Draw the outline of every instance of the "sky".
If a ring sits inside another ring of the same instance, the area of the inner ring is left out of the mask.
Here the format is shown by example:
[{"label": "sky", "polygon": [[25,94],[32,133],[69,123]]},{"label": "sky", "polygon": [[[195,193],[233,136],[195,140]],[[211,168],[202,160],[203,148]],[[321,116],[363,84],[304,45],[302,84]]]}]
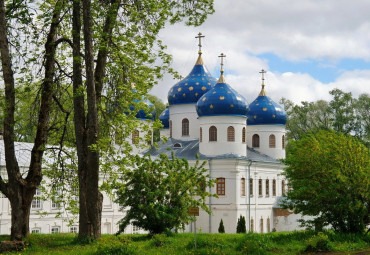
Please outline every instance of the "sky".
[{"label": "sky", "polygon": [[[251,103],[257,96],[261,88],[261,69],[267,70],[265,76],[266,92],[276,103],[283,97],[293,101],[297,104],[303,101],[331,100],[330,90],[338,88],[346,92],[350,92],[356,97],[364,92],[370,94],[370,0],[364,0],[300,0],[215,0],[215,11],[200,27],[187,27],[182,23],[167,26],[158,36],[168,47],[168,52],[173,55],[173,67],[183,76],[187,76],[196,62],[198,49],[198,41],[195,37],[200,31],[205,37],[202,41],[203,60],[209,71],[218,79],[220,72],[220,53],[226,54],[224,69],[227,83],[241,94]],[[170,89],[178,80],[174,80],[171,76],[167,75],[153,88],[150,93],[157,96],[167,104],[167,94]]]}]

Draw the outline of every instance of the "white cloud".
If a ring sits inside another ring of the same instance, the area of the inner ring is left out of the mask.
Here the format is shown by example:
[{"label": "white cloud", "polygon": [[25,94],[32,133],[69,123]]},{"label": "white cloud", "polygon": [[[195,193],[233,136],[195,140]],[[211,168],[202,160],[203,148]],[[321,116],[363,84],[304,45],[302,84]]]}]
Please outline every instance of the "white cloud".
[{"label": "white cloud", "polygon": [[[169,52],[173,54],[174,66],[182,75],[187,75],[195,63],[198,49],[195,36],[200,31],[207,36],[203,41],[203,58],[209,70],[218,78],[219,62],[218,55],[222,52],[226,54],[225,70],[227,82],[251,102],[259,93],[261,80],[259,72],[262,68],[270,70],[266,60],[258,58],[253,55],[271,52],[287,60],[303,61],[307,58],[319,60],[325,58],[332,60],[333,68],[338,60],[345,58],[359,58],[370,62],[370,21],[367,16],[370,8],[370,1],[366,0],[349,1],[345,0],[307,0],[303,1],[285,0],[276,0],[272,1],[262,0],[215,0],[215,14],[210,16],[200,28],[186,27],[182,24],[167,27],[160,35],[162,40],[168,45]],[[333,82],[325,84],[304,73],[276,73],[268,72],[266,76],[267,93],[277,102],[282,96],[297,103],[303,101],[312,101],[320,99],[330,100],[329,90],[336,88],[352,92],[354,96],[364,93],[370,93],[370,63],[368,70],[356,71],[341,70],[341,75]],[[166,76],[151,92],[166,102],[167,91],[177,82]]]}]

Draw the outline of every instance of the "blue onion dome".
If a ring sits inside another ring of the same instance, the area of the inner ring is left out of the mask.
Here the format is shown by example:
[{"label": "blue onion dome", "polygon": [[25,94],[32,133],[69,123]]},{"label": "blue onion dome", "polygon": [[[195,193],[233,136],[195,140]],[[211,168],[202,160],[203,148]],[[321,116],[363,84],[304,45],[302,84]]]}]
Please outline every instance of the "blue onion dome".
[{"label": "blue onion dome", "polygon": [[207,69],[202,60],[201,51],[199,51],[199,55],[196,63],[189,75],[182,80],[177,83],[172,87],[168,93],[168,99],[169,105],[182,104],[187,104],[196,103],[202,95],[203,95],[208,91],[216,84],[216,80],[210,73]]},{"label": "blue onion dome", "polygon": [[247,125],[286,125],[287,115],[283,107],[276,103],[269,97],[266,94],[264,87],[265,86],[262,82],[262,87],[261,91],[259,95],[249,106],[250,110],[248,114]]},{"label": "blue onion dome", "polygon": [[[129,107],[130,111],[135,111],[135,105],[145,104],[145,106],[138,110],[135,116],[136,118],[144,120],[149,119],[153,120],[155,117],[156,113],[154,105],[148,100],[147,99],[139,100],[135,99],[133,100],[134,104]],[[143,109],[144,108],[146,109]]]},{"label": "blue onion dome", "polygon": [[160,114],[159,119],[160,120],[162,124],[164,129],[168,129],[169,127],[169,120],[170,116],[169,113],[169,109],[168,107]]},{"label": "blue onion dome", "polygon": [[201,97],[197,103],[196,108],[199,117],[206,116],[228,115],[239,116],[247,116],[248,110],[248,106],[245,98],[228,85],[225,80],[222,72],[217,84],[210,90]]}]

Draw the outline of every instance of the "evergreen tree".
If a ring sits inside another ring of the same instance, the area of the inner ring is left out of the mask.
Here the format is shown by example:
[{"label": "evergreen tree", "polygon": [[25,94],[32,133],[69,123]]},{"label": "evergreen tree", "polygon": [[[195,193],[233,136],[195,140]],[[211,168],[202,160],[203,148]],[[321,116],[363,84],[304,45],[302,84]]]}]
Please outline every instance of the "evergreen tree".
[{"label": "evergreen tree", "polygon": [[236,232],[239,233],[246,233],[246,224],[245,217],[241,215],[240,214],[240,218],[238,219]]},{"label": "evergreen tree", "polygon": [[224,224],[223,225],[223,220],[221,219],[218,230],[219,233],[225,233]]}]

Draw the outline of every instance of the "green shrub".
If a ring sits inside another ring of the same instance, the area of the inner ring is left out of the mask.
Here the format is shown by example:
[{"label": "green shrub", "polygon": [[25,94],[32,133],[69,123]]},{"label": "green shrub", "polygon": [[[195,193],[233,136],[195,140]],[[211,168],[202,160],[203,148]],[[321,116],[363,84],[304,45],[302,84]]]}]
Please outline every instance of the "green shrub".
[{"label": "green shrub", "polygon": [[317,235],[313,236],[306,241],[306,246],[305,251],[308,252],[315,252],[330,251],[332,248],[332,246],[329,240],[328,236],[321,232],[320,231]]},{"label": "green shrub", "polygon": [[238,244],[237,249],[238,251],[242,251],[244,254],[263,255],[268,254],[261,243],[256,240],[245,240]]},{"label": "green shrub", "polygon": [[151,243],[154,247],[162,247],[169,243],[169,241],[166,235],[162,234],[155,234],[157,235],[153,235]]},{"label": "green shrub", "polygon": [[97,246],[97,250],[95,254],[98,255],[124,255],[137,254],[137,251],[132,247],[130,239],[121,236],[117,238],[117,237],[112,236],[111,238],[104,239],[104,241],[100,241]]}]

